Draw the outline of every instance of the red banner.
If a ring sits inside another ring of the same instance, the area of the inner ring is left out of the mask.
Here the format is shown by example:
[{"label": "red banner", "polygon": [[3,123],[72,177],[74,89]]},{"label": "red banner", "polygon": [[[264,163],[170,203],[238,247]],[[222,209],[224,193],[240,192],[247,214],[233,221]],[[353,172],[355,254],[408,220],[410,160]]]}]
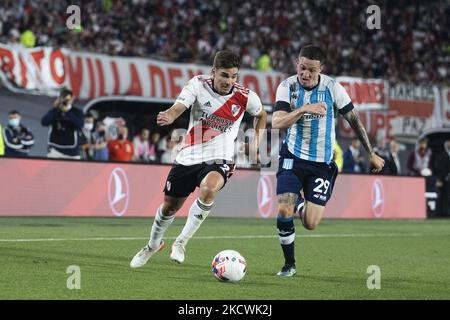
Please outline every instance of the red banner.
[{"label": "red banner", "polygon": [[[11,46],[0,44],[0,74],[4,82],[12,89],[21,88],[46,94],[54,94],[56,89],[62,85],[72,88],[76,96],[82,99],[89,99],[109,95],[131,95],[147,97],[175,99],[189,79],[198,74],[210,74],[212,66],[164,62],[152,59],[131,57],[121,57],[54,49],[46,47],[29,49],[25,49],[19,46]],[[279,72],[263,72],[247,69],[241,69],[239,75],[239,83],[255,91],[264,103],[273,104],[277,87],[285,76]]]},{"label": "red banner", "polygon": [[370,110],[382,110],[387,109],[388,97],[388,82],[381,79],[367,79],[354,77],[340,76],[335,78],[346,90],[356,108],[361,111]]}]

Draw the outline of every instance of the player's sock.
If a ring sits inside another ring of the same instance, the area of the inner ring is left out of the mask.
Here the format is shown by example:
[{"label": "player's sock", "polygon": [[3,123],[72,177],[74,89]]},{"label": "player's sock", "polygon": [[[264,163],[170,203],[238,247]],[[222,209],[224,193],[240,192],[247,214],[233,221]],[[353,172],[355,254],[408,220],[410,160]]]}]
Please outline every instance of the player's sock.
[{"label": "player's sock", "polygon": [[188,218],[184,227],[182,231],[175,241],[185,246],[191,237],[192,237],[209,214],[213,206],[213,202],[209,204],[204,204],[198,197],[193,203],[189,211]]},{"label": "player's sock", "polygon": [[279,238],[284,255],[285,259],[285,265],[294,265],[295,263],[294,251],[295,229],[293,219],[293,217],[285,218],[278,216],[277,219],[277,227]]},{"label": "player's sock", "polygon": [[164,233],[173,221],[175,217],[175,214],[171,216],[164,216],[161,211],[162,209],[162,204],[158,209],[153,223],[150,235],[149,246],[152,250],[158,248],[161,242]]},{"label": "player's sock", "polygon": [[294,213],[299,215],[301,217],[304,210],[305,201],[301,195],[299,195],[295,205],[294,212]]}]

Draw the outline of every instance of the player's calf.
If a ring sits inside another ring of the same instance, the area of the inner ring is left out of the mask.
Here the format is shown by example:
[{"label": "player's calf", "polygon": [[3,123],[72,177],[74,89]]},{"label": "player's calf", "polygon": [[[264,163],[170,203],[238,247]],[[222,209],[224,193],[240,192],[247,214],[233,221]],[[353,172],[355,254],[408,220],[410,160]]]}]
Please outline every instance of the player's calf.
[{"label": "player's calf", "polygon": [[303,209],[300,214],[300,216],[303,226],[308,230],[314,230],[317,228],[321,221],[324,211],[325,207],[312,203],[308,201]]}]

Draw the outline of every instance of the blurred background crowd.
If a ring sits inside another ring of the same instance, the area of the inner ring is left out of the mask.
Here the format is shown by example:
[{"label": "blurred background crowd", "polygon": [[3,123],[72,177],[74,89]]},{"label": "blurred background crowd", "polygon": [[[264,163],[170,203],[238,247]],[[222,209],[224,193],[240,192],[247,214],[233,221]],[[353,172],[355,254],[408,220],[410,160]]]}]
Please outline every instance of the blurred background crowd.
[{"label": "blurred background crowd", "polygon": [[[421,0],[376,1],[382,12],[382,28],[376,32],[366,28],[366,9],[374,1],[346,0],[290,1],[280,0],[267,1],[253,0],[243,1],[235,0],[224,1],[218,0],[99,0],[85,1],[65,0],[61,1],[43,0],[3,0],[0,9],[0,43],[21,43],[28,47],[41,46],[66,47],[76,50],[126,56],[150,57],[170,61],[209,64],[214,53],[218,50],[226,48],[241,54],[244,67],[262,70],[278,70],[289,74],[295,72],[293,62],[302,44],[314,42],[325,50],[334,63],[327,63],[325,73],[335,75],[363,76],[367,78],[383,78],[392,83],[401,81],[449,83],[450,29],[450,10],[446,0],[427,1],[426,5]],[[81,27],[70,33],[66,32],[67,6],[82,2]]]}]

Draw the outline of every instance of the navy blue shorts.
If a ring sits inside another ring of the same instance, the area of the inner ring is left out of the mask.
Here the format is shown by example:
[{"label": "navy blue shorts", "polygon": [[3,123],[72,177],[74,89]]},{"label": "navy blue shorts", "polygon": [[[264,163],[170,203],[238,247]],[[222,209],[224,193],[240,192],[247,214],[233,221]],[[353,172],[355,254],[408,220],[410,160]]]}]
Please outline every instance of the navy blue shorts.
[{"label": "navy blue shorts", "polygon": [[302,189],[306,200],[324,207],[331,196],[338,170],[337,166],[333,161],[329,164],[304,160],[295,156],[287,150],[287,146],[283,145],[280,151],[279,166],[277,173],[277,195],[287,193],[292,193],[299,194]]}]

